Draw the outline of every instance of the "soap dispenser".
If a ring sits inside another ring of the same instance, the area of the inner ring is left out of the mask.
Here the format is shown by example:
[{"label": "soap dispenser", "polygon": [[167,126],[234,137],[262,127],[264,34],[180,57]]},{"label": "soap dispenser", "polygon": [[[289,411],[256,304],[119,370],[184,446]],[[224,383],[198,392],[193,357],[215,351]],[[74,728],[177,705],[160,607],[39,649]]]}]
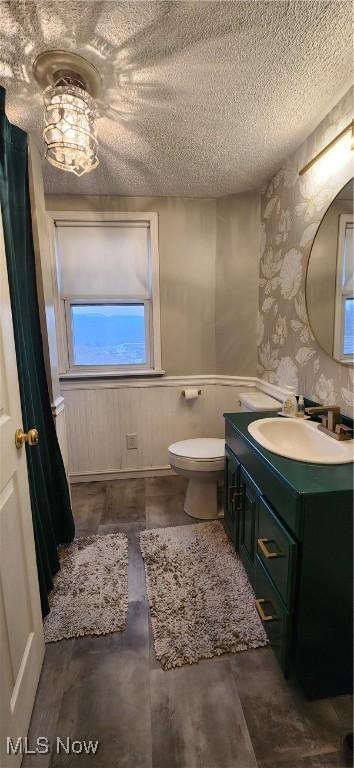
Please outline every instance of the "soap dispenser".
[{"label": "soap dispenser", "polygon": [[292,386],[287,386],[286,389],[287,394],[283,403],[282,407],[282,411],[283,415],[288,417],[292,417],[296,416],[297,410],[297,401],[295,395],[295,388]]},{"label": "soap dispenser", "polygon": [[298,402],[298,406],[296,415],[301,418],[304,418],[305,414],[305,410],[304,397],[303,395],[299,395]]}]

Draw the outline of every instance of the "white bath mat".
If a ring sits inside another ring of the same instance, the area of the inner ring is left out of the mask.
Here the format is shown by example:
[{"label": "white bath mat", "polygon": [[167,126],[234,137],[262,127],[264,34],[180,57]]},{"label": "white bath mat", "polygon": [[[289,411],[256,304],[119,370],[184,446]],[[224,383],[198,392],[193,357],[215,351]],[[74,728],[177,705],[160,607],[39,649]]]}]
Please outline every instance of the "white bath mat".
[{"label": "white bath mat", "polygon": [[55,577],[54,588],[49,596],[50,612],[44,623],[45,642],[50,642],[87,635],[101,635],[123,630],[125,626],[128,603],[128,538],[123,534],[99,535],[76,539],[70,545],[60,546],[59,551],[61,569]]},{"label": "white bath mat", "polygon": [[148,530],[140,533],[140,544],[145,566],[146,580],[156,655],[164,669],[168,669],[229,652],[236,652],[267,645],[266,635],[254,605],[255,597],[242,564],[229,541],[221,523],[217,522]]}]

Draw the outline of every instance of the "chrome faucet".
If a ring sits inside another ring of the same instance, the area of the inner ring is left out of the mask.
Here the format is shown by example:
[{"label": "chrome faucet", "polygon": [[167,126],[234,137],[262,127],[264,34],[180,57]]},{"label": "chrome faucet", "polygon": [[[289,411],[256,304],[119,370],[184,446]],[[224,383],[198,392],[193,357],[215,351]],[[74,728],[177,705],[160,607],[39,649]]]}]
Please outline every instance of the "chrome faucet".
[{"label": "chrome faucet", "polygon": [[339,422],[340,416],[340,407],[333,405],[325,406],[305,407],[305,412],[310,415],[320,415],[322,423],[319,427],[320,430],[339,441],[351,439],[352,431],[349,427]]}]

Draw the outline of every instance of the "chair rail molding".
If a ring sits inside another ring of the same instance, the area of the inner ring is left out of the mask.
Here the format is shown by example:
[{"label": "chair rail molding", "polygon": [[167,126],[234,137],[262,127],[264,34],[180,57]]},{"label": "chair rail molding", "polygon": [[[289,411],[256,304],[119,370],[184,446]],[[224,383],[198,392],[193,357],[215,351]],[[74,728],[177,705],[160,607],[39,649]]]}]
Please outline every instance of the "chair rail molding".
[{"label": "chair rail molding", "polygon": [[137,388],[178,387],[205,385],[218,385],[227,386],[258,387],[263,389],[263,385],[267,385],[267,392],[269,387],[274,387],[277,391],[279,388],[265,382],[256,377],[248,376],[217,375],[213,374],[167,376],[151,377],[142,379],[118,376],[108,375],[100,377],[88,375],[76,376],[61,376],[61,391],[71,391],[75,389],[104,389]]}]

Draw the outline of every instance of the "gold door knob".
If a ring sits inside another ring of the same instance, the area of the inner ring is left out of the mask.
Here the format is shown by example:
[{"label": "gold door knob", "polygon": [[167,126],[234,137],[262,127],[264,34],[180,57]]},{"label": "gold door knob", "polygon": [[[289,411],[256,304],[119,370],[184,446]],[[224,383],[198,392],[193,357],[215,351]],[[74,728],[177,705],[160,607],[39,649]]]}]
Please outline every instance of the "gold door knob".
[{"label": "gold door knob", "polygon": [[38,444],[39,438],[38,432],[36,428],[31,429],[26,433],[20,428],[18,428],[15,433],[15,444],[18,449],[26,442],[29,446],[34,446]]}]

